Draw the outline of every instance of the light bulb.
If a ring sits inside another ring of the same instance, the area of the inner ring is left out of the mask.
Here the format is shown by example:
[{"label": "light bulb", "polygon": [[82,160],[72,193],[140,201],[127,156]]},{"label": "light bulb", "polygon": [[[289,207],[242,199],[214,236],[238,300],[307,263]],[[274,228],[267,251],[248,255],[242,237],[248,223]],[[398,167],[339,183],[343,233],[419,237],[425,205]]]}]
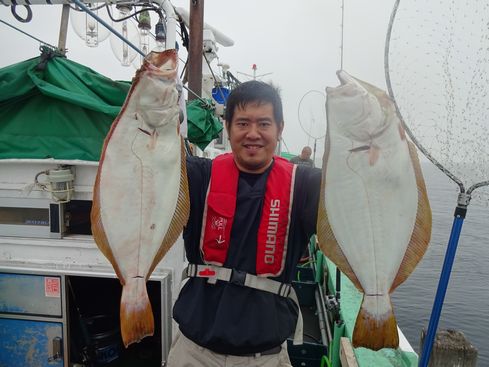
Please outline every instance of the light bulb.
[{"label": "light bulb", "polygon": [[[122,66],[130,66],[137,54],[137,52],[125,42],[115,35],[111,35],[110,42],[113,53],[120,62]],[[113,28],[126,39],[134,45],[138,44],[139,33],[135,24],[129,18],[121,21],[112,23]],[[118,19],[122,19],[128,16],[131,10],[131,8],[122,5],[119,9],[119,15]]]},{"label": "light bulb", "polygon": [[146,55],[149,53],[150,49],[150,40],[149,31],[146,29],[140,29],[140,40],[139,45],[142,52]]},{"label": "light bulb", "polygon": [[[84,11],[75,11],[70,14],[70,21],[73,29],[78,36],[85,41],[86,45],[90,47],[97,47],[99,43],[103,41],[109,37],[110,31],[93,18],[93,17]],[[106,14],[104,17],[104,12],[100,12],[95,8],[91,8],[88,6],[90,10],[104,20],[108,22],[109,20]]]},{"label": "light bulb", "polygon": [[151,50],[150,42],[152,41],[152,36],[150,35],[151,23],[151,19],[150,14],[148,10],[143,10],[139,15],[138,21],[139,35],[139,42],[138,46],[144,55],[141,55],[133,61],[133,65],[137,70],[143,62],[144,58]]},{"label": "light bulb", "polygon": [[155,47],[153,50],[157,52],[161,52],[165,50],[166,48],[166,33],[165,26],[162,19],[161,18],[155,26]]}]

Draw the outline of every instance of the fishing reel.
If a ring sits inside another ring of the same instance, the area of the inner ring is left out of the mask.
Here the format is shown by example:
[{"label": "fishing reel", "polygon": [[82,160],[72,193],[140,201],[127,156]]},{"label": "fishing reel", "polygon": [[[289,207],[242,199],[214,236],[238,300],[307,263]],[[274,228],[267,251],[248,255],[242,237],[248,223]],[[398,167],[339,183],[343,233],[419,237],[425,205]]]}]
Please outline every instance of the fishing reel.
[{"label": "fishing reel", "polygon": [[340,305],[339,301],[335,295],[327,295],[325,300],[325,304],[328,314],[329,312],[332,316],[333,322],[340,320],[340,312],[339,314],[340,309]]}]

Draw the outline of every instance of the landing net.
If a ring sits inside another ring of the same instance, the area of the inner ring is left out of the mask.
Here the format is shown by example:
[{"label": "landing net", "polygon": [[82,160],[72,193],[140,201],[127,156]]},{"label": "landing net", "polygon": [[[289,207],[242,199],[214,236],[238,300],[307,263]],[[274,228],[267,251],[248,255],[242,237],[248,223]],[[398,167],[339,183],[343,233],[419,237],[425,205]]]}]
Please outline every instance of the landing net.
[{"label": "landing net", "polygon": [[426,157],[458,184],[462,193],[472,194],[472,198],[487,205],[489,201],[489,191],[486,187],[473,193],[473,189],[489,185],[489,2],[485,0],[463,0],[440,1],[412,0],[401,2],[397,0],[392,13],[386,44],[385,54],[386,76],[389,92],[394,99],[399,113],[411,138]]}]

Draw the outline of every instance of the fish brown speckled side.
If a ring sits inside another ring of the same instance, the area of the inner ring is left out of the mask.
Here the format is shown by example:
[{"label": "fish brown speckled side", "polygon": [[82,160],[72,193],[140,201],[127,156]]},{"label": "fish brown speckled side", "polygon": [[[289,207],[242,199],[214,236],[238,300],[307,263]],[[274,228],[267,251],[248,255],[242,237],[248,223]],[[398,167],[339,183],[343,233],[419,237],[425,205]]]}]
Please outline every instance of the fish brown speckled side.
[{"label": "fish brown speckled side", "polygon": [[149,54],[133,80],[132,86],[120,113],[113,123],[105,140],[95,183],[91,219],[93,236],[99,248],[111,263],[123,287],[120,308],[120,323],[123,342],[126,347],[154,333],[154,319],[146,288],[146,282],[153,270],[177,239],[188,219],[190,207],[183,140],[179,133],[179,110],[176,83],[178,59],[175,49],[162,52],[153,52]]},{"label": "fish brown speckled side", "polygon": [[353,345],[377,350],[385,347],[396,348],[399,342],[397,327],[389,294],[410,275],[426,251],[431,235],[431,211],[420,166],[414,145],[408,142],[392,101],[385,92],[374,86],[351,77],[343,70],[337,73],[342,85],[335,88],[327,88],[327,112],[328,126],[323,163],[323,173],[318,218],[318,238],[321,249],[340,269],[364,295],[353,333]]}]

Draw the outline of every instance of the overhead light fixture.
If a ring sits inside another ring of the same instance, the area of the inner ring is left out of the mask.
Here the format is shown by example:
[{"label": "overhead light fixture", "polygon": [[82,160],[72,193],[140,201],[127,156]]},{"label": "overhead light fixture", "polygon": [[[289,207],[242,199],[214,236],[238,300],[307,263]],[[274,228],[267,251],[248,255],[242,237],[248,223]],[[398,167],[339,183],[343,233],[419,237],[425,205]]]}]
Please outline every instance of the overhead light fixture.
[{"label": "overhead light fixture", "polygon": [[151,20],[150,14],[148,10],[143,10],[140,14],[138,19],[139,37],[140,40],[139,45],[141,51],[146,55],[150,52],[149,44],[150,40]]},{"label": "overhead light fixture", "polygon": [[162,18],[161,17],[155,26],[155,39],[156,45],[154,51],[160,52],[165,50],[166,48],[166,33],[165,24]]},{"label": "overhead light fixture", "polygon": [[[102,42],[109,37],[110,31],[98,22],[90,15],[84,11],[71,12],[70,21],[73,29],[78,36],[85,41],[85,44],[89,47],[97,47],[100,42]],[[101,18],[109,22],[108,17],[103,11],[99,12],[99,8],[94,5],[87,4],[87,7],[94,13]]]},{"label": "overhead light fixture", "polygon": [[141,54],[139,58],[135,58],[133,62],[133,66],[137,69],[140,67],[143,62],[145,56],[150,52],[152,48],[151,44],[153,40],[153,36],[151,34],[151,21],[150,12],[147,10],[142,10],[138,18],[139,40],[139,49],[143,52],[144,56]]},{"label": "overhead light fixture", "polygon": [[[112,27],[127,40],[134,44],[138,43],[139,34],[138,29],[134,23],[130,20],[130,13],[132,10],[132,5],[119,4],[115,6],[119,10],[118,20],[112,23]],[[120,62],[122,66],[130,66],[137,55],[136,51],[131,48],[126,42],[124,42],[118,37],[112,34],[110,38],[110,42],[113,53]]]}]

